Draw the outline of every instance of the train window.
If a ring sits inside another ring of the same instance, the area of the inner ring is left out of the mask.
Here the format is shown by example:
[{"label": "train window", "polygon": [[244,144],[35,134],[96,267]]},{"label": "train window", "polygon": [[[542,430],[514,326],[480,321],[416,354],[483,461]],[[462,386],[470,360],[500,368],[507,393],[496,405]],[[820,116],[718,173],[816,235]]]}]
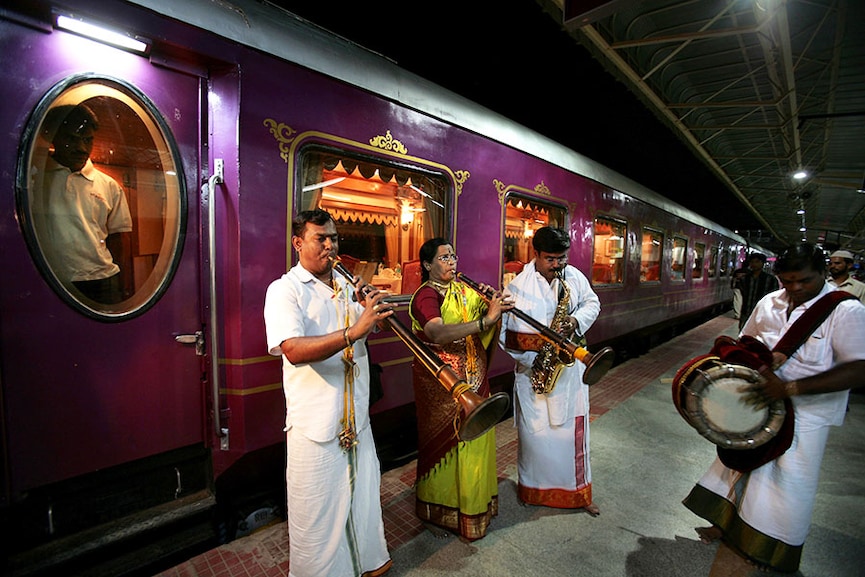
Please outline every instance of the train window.
[{"label": "train window", "polygon": [[509,192],[506,197],[505,206],[505,220],[502,287],[506,286],[534,256],[532,245],[534,231],[541,227],[548,226],[561,228],[565,226],[565,218],[566,212],[563,207],[541,201],[534,197],[517,193]]},{"label": "train window", "polygon": [[674,237],[671,254],[671,280],[684,280],[684,275],[687,253],[687,239],[680,237]]},{"label": "train window", "polygon": [[692,279],[703,279],[705,251],[705,244],[701,243],[695,243],[695,249],[693,266],[692,271]]},{"label": "train window", "polygon": [[640,282],[660,282],[660,276],[663,240],[663,233],[653,230],[644,228],[642,233]]},{"label": "train window", "polygon": [[608,218],[596,217],[594,224],[594,235],[592,277],[592,284],[623,284],[623,274],[625,258],[625,249],[626,227],[624,223]]},{"label": "train window", "polygon": [[64,300],[86,315],[103,320],[121,320],[137,316],[154,304],[166,289],[179,259],[186,214],[186,195],[177,149],[161,116],[145,96],[131,86],[116,80],[90,77],[72,77],[54,87],[36,107],[25,135],[17,180],[18,207],[31,254],[46,280]]},{"label": "train window", "polygon": [[715,278],[717,275],[717,270],[719,253],[719,249],[717,245],[713,245],[710,249],[710,255],[708,265],[708,278]]},{"label": "train window", "polygon": [[418,167],[394,166],[380,159],[357,156],[335,149],[310,146],[301,151],[299,210],[319,208],[329,211],[338,224],[340,255],[347,267],[368,282],[397,294],[409,294],[416,288],[412,272],[416,269],[419,277],[418,251],[423,243],[433,237],[447,237],[449,183],[443,174],[426,171]]}]

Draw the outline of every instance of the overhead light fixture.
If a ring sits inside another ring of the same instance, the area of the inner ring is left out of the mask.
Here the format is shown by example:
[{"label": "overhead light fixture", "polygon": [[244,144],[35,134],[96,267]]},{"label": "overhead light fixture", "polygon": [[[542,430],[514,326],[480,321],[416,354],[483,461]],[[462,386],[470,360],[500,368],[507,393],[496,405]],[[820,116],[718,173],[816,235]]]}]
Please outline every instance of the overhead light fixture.
[{"label": "overhead light fixture", "polygon": [[792,177],[796,180],[803,180],[808,177],[808,172],[804,170],[800,170],[794,173],[793,173]]},{"label": "overhead light fixture", "polygon": [[135,52],[139,54],[146,54],[149,48],[148,43],[121,33],[107,29],[97,25],[86,22],[63,15],[58,15],[56,21],[56,27],[97,41]]},{"label": "overhead light fixture", "polygon": [[800,227],[799,231],[802,232],[806,232],[806,227],[802,226],[804,227]]},{"label": "overhead light fixture", "polygon": [[307,192],[321,188],[323,188],[337,184],[343,181],[347,177],[337,177],[332,179],[304,186],[302,189],[303,192]]},{"label": "overhead light fixture", "polygon": [[413,184],[410,185],[410,188],[414,190],[429,200],[436,205],[442,208],[445,208],[444,205],[434,199],[427,193]]},{"label": "overhead light fixture", "polygon": [[800,208],[796,212],[797,215],[803,215],[805,214],[805,210]]}]

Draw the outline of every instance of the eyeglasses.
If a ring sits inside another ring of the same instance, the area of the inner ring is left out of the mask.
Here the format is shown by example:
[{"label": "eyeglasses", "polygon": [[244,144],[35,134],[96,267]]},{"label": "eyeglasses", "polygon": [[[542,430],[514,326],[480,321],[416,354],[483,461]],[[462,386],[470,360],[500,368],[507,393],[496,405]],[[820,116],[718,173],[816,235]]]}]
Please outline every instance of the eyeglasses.
[{"label": "eyeglasses", "polygon": [[455,254],[443,254],[445,255],[438,256],[437,259],[438,260],[444,263],[452,262],[455,263],[457,262],[459,257]]},{"label": "eyeglasses", "polygon": [[547,256],[543,257],[545,261],[550,264],[559,263],[566,263],[568,259],[568,255],[562,255],[560,256]]}]

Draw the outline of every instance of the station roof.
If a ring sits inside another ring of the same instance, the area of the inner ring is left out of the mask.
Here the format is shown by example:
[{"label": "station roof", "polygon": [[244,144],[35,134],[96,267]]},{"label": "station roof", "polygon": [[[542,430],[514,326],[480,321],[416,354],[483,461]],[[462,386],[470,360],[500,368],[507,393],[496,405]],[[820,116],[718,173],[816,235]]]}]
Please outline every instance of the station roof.
[{"label": "station roof", "polygon": [[[778,241],[794,242],[800,238],[861,251],[865,248],[865,44],[865,3],[855,0],[624,1],[587,3],[574,0],[561,0],[564,25],[608,71],[623,82],[677,134]],[[800,180],[793,177],[799,170],[805,174]]]},{"label": "station roof", "polygon": [[[299,0],[275,0],[271,2],[387,57],[414,72],[565,144],[769,249],[777,250],[802,239],[865,254],[865,176],[865,3],[855,0],[612,0],[441,0],[420,13],[407,2],[351,3],[337,9]],[[808,175],[799,181],[792,176],[800,169]]]}]

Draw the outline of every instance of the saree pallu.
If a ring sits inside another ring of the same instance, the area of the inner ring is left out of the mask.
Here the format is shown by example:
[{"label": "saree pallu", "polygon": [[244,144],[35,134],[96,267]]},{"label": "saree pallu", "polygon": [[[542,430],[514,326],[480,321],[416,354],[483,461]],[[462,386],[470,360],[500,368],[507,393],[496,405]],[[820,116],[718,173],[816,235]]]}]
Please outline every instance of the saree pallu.
[{"label": "saree pallu", "polygon": [[[455,420],[459,415],[459,407],[441,384],[422,366],[415,362],[413,372],[418,425],[418,455],[416,497],[416,513],[420,519],[454,532],[469,540],[476,540],[484,536],[491,520],[498,512],[495,428],[469,442],[459,441],[456,435]],[[451,354],[440,349],[435,351],[462,376],[464,372],[464,358],[462,364],[457,363],[460,353]],[[489,384],[485,380],[477,393],[482,397],[489,396]],[[458,341],[446,348],[460,349]],[[485,358],[481,365],[486,374]]]}]

